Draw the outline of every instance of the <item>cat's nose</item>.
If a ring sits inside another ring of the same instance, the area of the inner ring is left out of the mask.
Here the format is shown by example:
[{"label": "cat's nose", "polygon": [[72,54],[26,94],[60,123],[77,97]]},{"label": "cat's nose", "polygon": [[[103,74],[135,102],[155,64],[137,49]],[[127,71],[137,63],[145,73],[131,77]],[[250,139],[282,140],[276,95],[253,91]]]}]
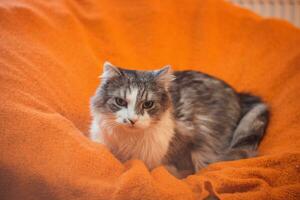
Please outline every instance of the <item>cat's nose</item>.
[{"label": "cat's nose", "polygon": [[130,125],[134,125],[137,121],[137,119],[128,119],[128,121],[132,124]]}]

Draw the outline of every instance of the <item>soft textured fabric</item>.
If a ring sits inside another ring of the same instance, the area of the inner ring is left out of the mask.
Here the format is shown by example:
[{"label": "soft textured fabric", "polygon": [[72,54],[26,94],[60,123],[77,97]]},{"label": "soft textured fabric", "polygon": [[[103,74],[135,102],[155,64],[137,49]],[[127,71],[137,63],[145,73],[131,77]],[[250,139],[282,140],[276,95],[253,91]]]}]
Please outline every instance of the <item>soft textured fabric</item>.
[{"label": "soft textured fabric", "polygon": [[[176,199],[208,199],[213,197],[227,200],[244,199],[300,199],[300,61],[300,30],[285,22],[274,20],[264,20],[250,12],[216,0],[167,1],[145,0],[77,0],[51,1],[1,0],[0,5],[0,185],[0,199],[85,199],[89,200],[128,199],[159,199],[163,200]],[[266,135],[259,148],[260,156],[251,159],[214,164],[194,175],[182,180],[177,180],[161,166],[149,172],[141,161],[135,160],[122,164],[102,145],[91,142],[87,137],[90,119],[89,108],[89,99],[99,83],[98,75],[101,73],[103,60],[108,60],[115,64],[134,69],[154,69],[170,63],[174,69],[195,69],[214,75],[227,81],[239,91],[249,91],[262,96],[271,106],[272,116]]]}]

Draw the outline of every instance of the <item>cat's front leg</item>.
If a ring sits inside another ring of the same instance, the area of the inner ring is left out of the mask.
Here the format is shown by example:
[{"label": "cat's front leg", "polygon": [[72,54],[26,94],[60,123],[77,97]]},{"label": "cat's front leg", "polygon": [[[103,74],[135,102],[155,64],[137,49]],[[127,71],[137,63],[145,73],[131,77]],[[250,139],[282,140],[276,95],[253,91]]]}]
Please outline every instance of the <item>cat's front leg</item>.
[{"label": "cat's front leg", "polygon": [[192,164],[193,162],[194,169],[196,174],[200,169],[207,167],[205,166],[207,166],[207,162],[204,161],[204,160],[206,156],[204,156],[202,151],[198,150],[195,150],[191,152]]},{"label": "cat's front leg", "polygon": [[180,179],[186,178],[188,176],[194,173],[192,172],[194,171],[188,170],[179,170],[173,165],[166,165],[164,166],[167,170],[167,171],[177,178]]}]

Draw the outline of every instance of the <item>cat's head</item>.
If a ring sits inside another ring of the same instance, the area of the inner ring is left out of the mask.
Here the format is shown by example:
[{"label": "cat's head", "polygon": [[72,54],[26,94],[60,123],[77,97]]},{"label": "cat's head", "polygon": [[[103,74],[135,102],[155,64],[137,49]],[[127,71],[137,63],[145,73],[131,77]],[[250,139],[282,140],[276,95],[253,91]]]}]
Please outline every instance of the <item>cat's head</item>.
[{"label": "cat's head", "polygon": [[94,117],[100,117],[103,123],[112,128],[119,127],[138,130],[150,128],[150,126],[158,122],[165,112],[167,112],[171,106],[171,100],[168,91],[169,84],[174,78],[171,72],[170,66],[167,66],[159,70],[149,71],[126,70],[115,66],[108,62],[105,62],[103,68],[103,73],[101,76],[102,80],[101,84],[97,90],[95,96],[92,97],[91,102],[91,109]]}]

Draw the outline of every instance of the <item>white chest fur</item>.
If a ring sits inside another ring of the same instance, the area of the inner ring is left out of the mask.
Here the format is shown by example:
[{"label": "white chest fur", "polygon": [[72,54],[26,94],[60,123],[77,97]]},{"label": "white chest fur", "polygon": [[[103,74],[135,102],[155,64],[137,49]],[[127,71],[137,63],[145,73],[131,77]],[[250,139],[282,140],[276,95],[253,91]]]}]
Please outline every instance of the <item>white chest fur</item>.
[{"label": "white chest fur", "polygon": [[143,160],[150,170],[151,169],[160,165],[169,148],[169,144],[174,134],[174,123],[171,117],[170,112],[166,112],[159,122],[156,123],[144,130],[134,130],[127,128],[116,128],[112,129],[105,124],[101,119],[101,116],[95,117],[92,124],[91,131],[91,139],[98,142],[105,144],[111,151],[119,160],[124,161],[131,159],[138,159]]}]

